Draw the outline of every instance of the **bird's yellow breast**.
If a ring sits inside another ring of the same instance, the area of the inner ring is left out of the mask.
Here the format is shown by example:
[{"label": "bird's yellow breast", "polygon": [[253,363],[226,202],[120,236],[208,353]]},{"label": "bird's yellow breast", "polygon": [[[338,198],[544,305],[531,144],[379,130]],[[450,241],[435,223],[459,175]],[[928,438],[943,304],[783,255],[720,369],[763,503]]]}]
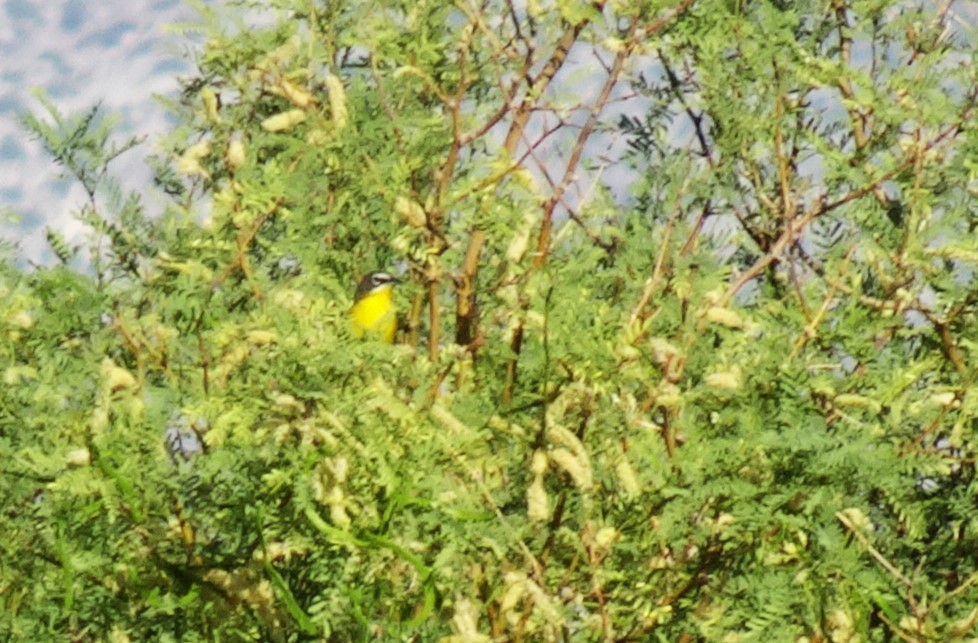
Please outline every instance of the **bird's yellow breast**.
[{"label": "bird's yellow breast", "polygon": [[397,324],[396,312],[393,304],[392,287],[388,286],[366,294],[355,302],[350,311],[354,334],[358,337],[369,337],[381,340],[388,343],[393,343],[396,334]]}]

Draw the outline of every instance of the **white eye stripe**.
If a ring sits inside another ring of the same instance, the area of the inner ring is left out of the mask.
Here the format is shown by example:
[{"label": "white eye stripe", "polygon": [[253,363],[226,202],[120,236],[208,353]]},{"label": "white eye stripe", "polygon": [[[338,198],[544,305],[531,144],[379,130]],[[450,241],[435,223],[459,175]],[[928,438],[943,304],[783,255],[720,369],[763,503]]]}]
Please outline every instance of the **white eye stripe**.
[{"label": "white eye stripe", "polygon": [[354,297],[355,302],[370,294],[389,290],[401,282],[399,279],[385,272],[374,272],[365,275],[358,285]]}]

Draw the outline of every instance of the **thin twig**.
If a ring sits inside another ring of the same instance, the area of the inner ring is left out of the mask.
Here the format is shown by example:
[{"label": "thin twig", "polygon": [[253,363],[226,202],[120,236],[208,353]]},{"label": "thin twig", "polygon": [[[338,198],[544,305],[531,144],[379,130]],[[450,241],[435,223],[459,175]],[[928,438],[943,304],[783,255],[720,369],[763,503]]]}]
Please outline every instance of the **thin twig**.
[{"label": "thin twig", "polygon": [[850,520],[843,511],[835,512],[835,516],[843,525],[863,546],[870,555],[895,579],[903,585],[909,590],[913,590],[913,584],[911,580],[901,572],[876,549],[868,540],[865,536]]}]

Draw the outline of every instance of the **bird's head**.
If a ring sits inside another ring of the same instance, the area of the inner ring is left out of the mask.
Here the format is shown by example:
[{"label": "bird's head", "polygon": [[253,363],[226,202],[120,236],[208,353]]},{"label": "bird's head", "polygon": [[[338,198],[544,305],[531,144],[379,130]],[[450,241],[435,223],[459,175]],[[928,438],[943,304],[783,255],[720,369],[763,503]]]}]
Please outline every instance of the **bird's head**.
[{"label": "bird's head", "polygon": [[390,291],[400,280],[385,272],[380,271],[376,271],[368,274],[361,280],[357,288],[354,301],[357,301],[369,295],[379,293],[386,290]]}]

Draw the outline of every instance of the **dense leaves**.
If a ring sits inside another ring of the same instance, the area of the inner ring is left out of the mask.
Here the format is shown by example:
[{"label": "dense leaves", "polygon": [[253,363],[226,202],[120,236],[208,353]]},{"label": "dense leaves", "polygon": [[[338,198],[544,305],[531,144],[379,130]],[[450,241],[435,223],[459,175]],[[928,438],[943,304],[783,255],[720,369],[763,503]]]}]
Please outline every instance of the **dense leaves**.
[{"label": "dense leaves", "polygon": [[[247,10],[201,8],[206,42],[174,108],[179,120],[157,160],[159,184],[172,199],[163,217],[147,218],[137,195],[122,195],[111,178],[111,161],[138,141],[116,144],[101,110],[66,119],[54,107],[25,123],[89,195],[81,213],[94,237],[82,254],[54,231],[48,236],[61,266],[0,274],[0,413],[4,530],[0,563],[0,632],[17,639],[205,640],[952,640],[973,637],[978,621],[978,523],[974,516],[976,292],[974,35],[961,12],[901,2],[496,2],[278,2]],[[354,340],[346,318],[355,281],[378,267],[404,276],[396,298],[404,321],[397,345]]]}]

